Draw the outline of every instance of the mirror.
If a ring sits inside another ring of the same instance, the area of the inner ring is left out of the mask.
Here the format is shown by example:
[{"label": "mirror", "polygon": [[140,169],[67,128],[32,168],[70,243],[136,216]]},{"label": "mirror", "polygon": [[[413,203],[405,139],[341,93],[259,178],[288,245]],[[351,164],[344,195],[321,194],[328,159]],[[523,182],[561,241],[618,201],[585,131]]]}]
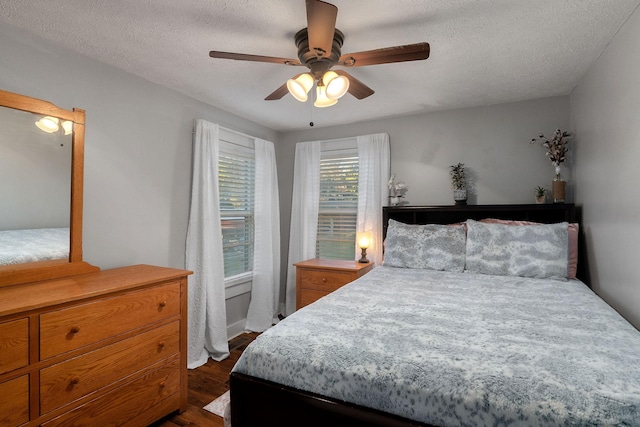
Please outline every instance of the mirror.
[{"label": "mirror", "polygon": [[[0,107],[0,201],[0,265],[7,265],[46,260],[69,258],[70,238],[69,234],[70,216],[71,152],[72,140],[70,123],[68,133],[48,116],[39,115],[29,112]],[[46,128],[42,123],[50,125]]]},{"label": "mirror", "polygon": [[45,101],[0,90],[0,201],[0,286],[4,286],[89,272],[98,269],[82,261],[82,206],[84,138],[84,111],[79,109],[65,110]]}]

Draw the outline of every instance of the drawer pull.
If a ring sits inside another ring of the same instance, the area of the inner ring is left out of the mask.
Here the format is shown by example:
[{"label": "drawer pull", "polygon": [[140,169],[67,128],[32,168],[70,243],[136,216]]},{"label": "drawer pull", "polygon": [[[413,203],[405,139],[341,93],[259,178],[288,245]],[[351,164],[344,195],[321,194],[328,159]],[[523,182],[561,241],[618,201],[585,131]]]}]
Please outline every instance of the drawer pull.
[{"label": "drawer pull", "polygon": [[166,387],[166,383],[167,382],[163,381],[159,383],[159,387],[161,388],[165,388]]},{"label": "drawer pull", "polygon": [[160,350],[164,348],[165,346],[165,342],[162,341],[158,343],[158,347]]},{"label": "drawer pull", "polygon": [[160,308],[164,308],[167,304],[167,301],[166,300],[161,302],[160,301],[159,306]]},{"label": "drawer pull", "polygon": [[73,338],[80,330],[81,329],[77,326],[74,326],[70,328],[69,332],[66,336],[66,339],[69,340],[73,339]]},{"label": "drawer pull", "polygon": [[80,382],[80,378],[76,376],[76,377],[71,378],[70,383],[72,385],[76,385]]},{"label": "drawer pull", "polygon": [[327,280],[324,276],[322,279],[323,284],[324,283],[328,282],[327,281]]}]

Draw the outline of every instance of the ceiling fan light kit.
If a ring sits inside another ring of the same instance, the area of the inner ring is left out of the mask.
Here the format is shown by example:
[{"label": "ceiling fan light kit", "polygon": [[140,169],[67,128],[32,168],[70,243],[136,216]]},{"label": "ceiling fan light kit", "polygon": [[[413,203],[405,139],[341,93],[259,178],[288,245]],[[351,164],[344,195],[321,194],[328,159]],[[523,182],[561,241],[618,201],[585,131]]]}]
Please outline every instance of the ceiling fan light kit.
[{"label": "ceiling fan light kit", "polygon": [[[333,105],[343,96],[347,93],[349,86],[349,81],[346,77],[338,75],[335,71],[327,71],[318,82],[316,89],[316,100],[313,104],[318,107],[324,107]],[[301,102],[306,102],[308,99],[308,95],[315,82],[314,77],[308,73],[304,73],[288,80],[286,85],[289,92],[295,99]]]},{"label": "ceiling fan light kit", "polygon": [[277,100],[289,93],[300,102],[308,101],[308,94],[315,83],[316,87],[316,99],[313,105],[321,108],[337,104],[338,99],[348,92],[357,99],[363,99],[374,94],[373,90],[343,70],[332,70],[333,66],[353,67],[422,60],[429,58],[430,47],[426,42],[385,48],[342,55],[341,50],[345,35],[335,27],[338,10],[336,6],[320,0],[306,0],[307,20],[307,27],[297,32],[294,39],[298,52],[298,60],[294,59],[216,51],[210,51],[209,55],[213,58],[273,63],[294,66],[306,66],[311,71],[294,76],[264,99],[267,100]]},{"label": "ceiling fan light kit", "polygon": [[47,133],[53,133],[59,131],[61,125],[64,135],[70,135],[73,130],[73,125],[71,121],[60,121],[57,117],[45,116],[38,120],[35,124],[39,129]]}]

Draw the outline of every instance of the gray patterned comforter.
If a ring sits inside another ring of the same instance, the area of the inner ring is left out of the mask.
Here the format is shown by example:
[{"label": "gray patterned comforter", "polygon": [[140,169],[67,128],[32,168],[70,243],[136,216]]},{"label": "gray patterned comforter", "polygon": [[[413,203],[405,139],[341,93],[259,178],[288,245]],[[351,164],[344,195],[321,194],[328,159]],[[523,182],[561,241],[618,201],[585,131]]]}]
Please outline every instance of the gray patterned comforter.
[{"label": "gray patterned comforter", "polygon": [[471,426],[640,425],[640,333],[581,282],[379,267],[368,274],[287,318],[258,337],[245,351],[235,367],[235,371],[431,424],[445,426]]},{"label": "gray patterned comforter", "polygon": [[44,228],[40,229],[0,230],[0,265],[16,264],[57,259],[68,258],[70,241],[69,228]]}]

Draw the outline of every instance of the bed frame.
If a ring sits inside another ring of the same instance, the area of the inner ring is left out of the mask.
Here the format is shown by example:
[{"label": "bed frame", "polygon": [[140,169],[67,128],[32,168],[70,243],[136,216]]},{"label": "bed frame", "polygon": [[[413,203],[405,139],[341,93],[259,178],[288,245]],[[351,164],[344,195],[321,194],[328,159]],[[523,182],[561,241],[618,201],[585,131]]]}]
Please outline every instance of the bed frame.
[{"label": "bed frame", "polygon": [[[268,424],[282,426],[328,426],[335,425],[364,426],[426,426],[420,423],[364,407],[306,392],[239,373],[230,373],[231,397],[231,423],[233,427],[244,427]],[[528,205],[490,205],[399,207],[383,207],[383,232],[385,236],[389,219],[412,224],[448,224],[473,219],[493,218],[531,221],[543,223],[574,222],[580,224],[578,278],[588,285],[585,250],[581,224],[581,208],[572,204],[550,204]]]}]

